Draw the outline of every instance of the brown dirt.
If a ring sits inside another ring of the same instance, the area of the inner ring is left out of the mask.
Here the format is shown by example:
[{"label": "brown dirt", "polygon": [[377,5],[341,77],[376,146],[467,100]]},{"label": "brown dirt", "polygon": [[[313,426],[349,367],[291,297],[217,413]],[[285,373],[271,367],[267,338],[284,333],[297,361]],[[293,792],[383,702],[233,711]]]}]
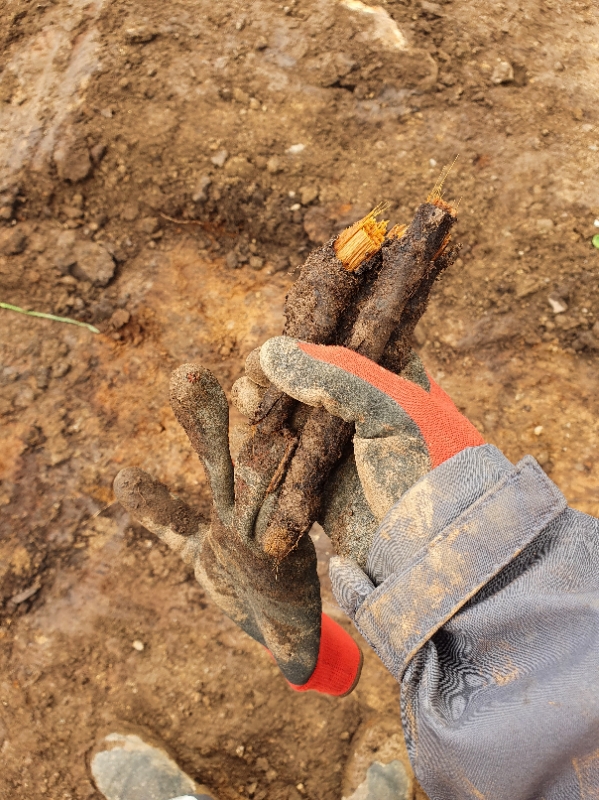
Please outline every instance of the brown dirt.
[{"label": "brown dirt", "polygon": [[125,723],[144,726],[169,746],[183,767],[227,797],[338,799],[352,739],[372,716],[397,713],[397,688],[371,653],[357,693],[341,701],[289,693],[265,654],[214,609],[172,555],[112,505],[111,481],[121,465],[139,465],[205,509],[204,478],[168,407],[168,373],[183,361],[198,361],[214,370],[228,391],[250,349],[282,328],[282,304],[296,267],[310,248],[381,201],[389,200],[392,222],[405,222],[433,184],[443,164],[460,155],[446,186],[446,198],[461,198],[457,236],[466,244],[458,261],[439,283],[415,338],[426,365],[480,429],[513,460],[531,451],[577,508],[597,515],[599,252],[589,244],[599,212],[598,4],[552,0],[432,3],[408,0],[381,3],[399,27],[377,40],[371,17],[334,0],[250,4],[183,0],[175,4],[4,0],[0,1],[0,300],[96,323],[102,334],[0,311],[0,326],[0,665],[0,796],[16,800],[39,796],[60,800],[95,797],[85,759],[100,732]]}]

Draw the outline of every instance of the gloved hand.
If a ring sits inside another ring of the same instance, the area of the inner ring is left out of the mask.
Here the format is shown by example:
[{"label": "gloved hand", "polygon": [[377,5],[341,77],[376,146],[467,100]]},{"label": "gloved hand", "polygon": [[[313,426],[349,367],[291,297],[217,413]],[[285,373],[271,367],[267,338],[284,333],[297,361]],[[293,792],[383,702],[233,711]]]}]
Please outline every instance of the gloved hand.
[{"label": "gloved hand", "polygon": [[[341,531],[334,548],[341,556],[331,560],[331,575],[334,593],[343,609],[353,617],[357,606],[375,587],[400,568],[402,559],[408,555],[403,548],[384,547],[384,541],[377,542],[377,552],[373,558],[373,538],[382,520],[399,498],[424,475],[465,448],[485,444],[480,433],[458,410],[447,394],[428,376],[415,353],[401,378],[354,352],[341,347],[307,344],[288,337],[275,337],[261,346],[260,359],[263,372],[279,388],[305,404],[325,407],[330,413],[356,423],[354,451],[357,474],[375,524],[369,524],[358,537],[350,526]],[[340,491],[332,491],[325,516],[334,516],[339,506]],[[404,546],[417,550],[423,543],[411,542]],[[385,535],[379,530],[378,539]]]},{"label": "gloved hand", "polygon": [[291,687],[301,691],[310,689],[338,696],[351,692],[358,679],[361,665],[361,653],[355,642],[339,625],[322,613],[314,547],[309,537],[304,537],[297,548],[280,564],[263,552],[260,536],[265,529],[275,497],[269,490],[272,479],[284,458],[286,445],[284,437],[273,437],[261,460],[264,468],[259,474],[242,469],[234,470],[229,451],[228,434],[228,403],[220,386],[210,370],[188,363],[177,369],[171,378],[171,406],[203,464],[211,488],[213,504],[210,525],[205,524],[199,514],[140,469],[123,469],[115,478],[114,489],[117,498],[135,519],[157,535],[194,568],[197,579],[214,602],[249,635],[269,649]]}]

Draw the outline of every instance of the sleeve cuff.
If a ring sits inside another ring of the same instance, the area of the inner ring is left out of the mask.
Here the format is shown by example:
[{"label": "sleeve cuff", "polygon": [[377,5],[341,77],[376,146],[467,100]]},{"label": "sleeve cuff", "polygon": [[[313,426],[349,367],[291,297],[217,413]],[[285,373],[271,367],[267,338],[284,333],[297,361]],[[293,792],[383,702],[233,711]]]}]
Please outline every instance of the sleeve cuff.
[{"label": "sleeve cuff", "polygon": [[337,623],[323,613],[321,623],[321,633],[318,658],[314,671],[306,683],[302,685],[295,685],[289,682],[290,687],[296,691],[302,692],[310,690],[339,697],[349,694],[357,685],[360,675],[363,659],[361,651],[354,639]]}]

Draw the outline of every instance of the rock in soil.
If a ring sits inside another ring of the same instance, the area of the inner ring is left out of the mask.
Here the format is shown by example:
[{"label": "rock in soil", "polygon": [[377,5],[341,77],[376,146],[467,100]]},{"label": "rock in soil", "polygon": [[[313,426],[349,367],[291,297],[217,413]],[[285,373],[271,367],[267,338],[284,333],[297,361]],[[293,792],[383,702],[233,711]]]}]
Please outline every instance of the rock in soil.
[{"label": "rock in soil", "polygon": [[114,275],[116,264],[112,257],[102,245],[94,242],[87,242],[83,241],[76,244],[74,250],[75,263],[72,268],[72,272],[74,276],[82,280],[88,281],[94,285],[99,286],[106,286]]}]

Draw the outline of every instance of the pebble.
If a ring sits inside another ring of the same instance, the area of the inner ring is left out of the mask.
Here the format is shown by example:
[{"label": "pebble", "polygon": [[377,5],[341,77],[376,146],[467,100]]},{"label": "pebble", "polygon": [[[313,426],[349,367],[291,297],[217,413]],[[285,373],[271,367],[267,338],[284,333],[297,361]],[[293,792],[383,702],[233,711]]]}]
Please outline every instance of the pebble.
[{"label": "pebble", "polygon": [[249,179],[254,171],[254,167],[244,156],[238,155],[228,160],[224,168],[226,174],[244,179]]},{"label": "pebble", "polygon": [[266,166],[268,172],[272,174],[277,174],[281,172],[283,168],[281,161],[278,157],[274,156],[268,159]]},{"label": "pebble", "polygon": [[125,32],[125,36],[128,42],[135,44],[144,44],[153,40],[157,36],[156,32],[144,26],[128,28]]},{"label": "pebble", "polygon": [[319,188],[316,186],[305,186],[300,188],[299,192],[300,194],[300,200],[301,204],[305,206],[310,204],[317,199],[319,192]]},{"label": "pebble", "polygon": [[264,264],[264,259],[258,256],[251,256],[249,259],[249,267],[255,270],[261,270]]},{"label": "pebble", "polygon": [[233,97],[236,101],[245,105],[249,104],[250,96],[244,91],[238,87],[233,88]]},{"label": "pebble", "polygon": [[75,130],[71,129],[60,138],[53,152],[53,159],[60,179],[74,183],[83,180],[91,173],[92,163],[86,142]]},{"label": "pebble", "polygon": [[225,261],[228,268],[233,269],[238,268],[239,264],[238,256],[234,251],[230,251],[225,257]]},{"label": "pebble", "polygon": [[536,219],[536,227],[538,232],[542,234],[547,234],[553,231],[555,226],[553,220],[546,218]]},{"label": "pebble", "polygon": [[207,191],[210,186],[212,182],[211,178],[207,175],[205,175],[200,177],[197,183],[192,195],[192,199],[194,203],[201,203],[205,202],[208,198]]},{"label": "pebble", "polygon": [[21,253],[26,249],[28,238],[19,226],[0,230],[0,254],[5,255],[16,255]]},{"label": "pebble", "polygon": [[140,640],[135,639],[132,643],[132,648],[139,652],[140,652],[144,651],[145,647],[144,643]]},{"label": "pebble", "polygon": [[495,67],[491,75],[491,82],[497,85],[509,83],[514,80],[514,71],[510,62],[506,61],[500,61]]},{"label": "pebble", "polygon": [[114,275],[116,265],[113,258],[101,244],[93,242],[80,242],[75,245],[74,252],[75,264],[72,268],[72,272],[77,278],[88,281],[94,285],[99,286],[106,286]]},{"label": "pebble", "polygon": [[129,321],[131,316],[129,312],[125,309],[117,309],[112,315],[110,319],[110,324],[113,329],[118,330],[126,325]]},{"label": "pebble", "polygon": [[366,779],[347,800],[409,800],[410,794],[410,782],[404,766],[400,761],[394,760],[387,764],[381,764],[375,761],[368,769]]},{"label": "pebble", "polygon": [[441,5],[437,3],[426,0],[421,0],[420,5],[423,11],[433,16],[438,17],[443,17],[444,13]]},{"label": "pebble", "polygon": [[158,230],[159,226],[159,219],[156,217],[145,217],[138,221],[136,228],[141,232],[149,235],[153,234]]},{"label": "pebble", "polygon": [[303,143],[299,143],[289,147],[287,151],[289,154],[294,155],[301,153],[305,148],[306,147]]},{"label": "pebble", "polygon": [[102,160],[106,152],[106,144],[100,143],[90,148],[90,156],[94,165],[98,165]]},{"label": "pebble", "polygon": [[543,426],[541,425],[539,425],[534,428],[534,432],[533,430],[535,436],[539,436],[541,435],[543,431]]},{"label": "pebble", "polygon": [[228,151],[226,149],[222,149],[215,154],[211,159],[211,163],[220,168],[224,167],[229,155]]},{"label": "pebble", "polygon": [[548,300],[554,314],[560,314],[565,312],[568,310],[568,306],[564,300],[554,293],[554,294],[549,295]]}]

